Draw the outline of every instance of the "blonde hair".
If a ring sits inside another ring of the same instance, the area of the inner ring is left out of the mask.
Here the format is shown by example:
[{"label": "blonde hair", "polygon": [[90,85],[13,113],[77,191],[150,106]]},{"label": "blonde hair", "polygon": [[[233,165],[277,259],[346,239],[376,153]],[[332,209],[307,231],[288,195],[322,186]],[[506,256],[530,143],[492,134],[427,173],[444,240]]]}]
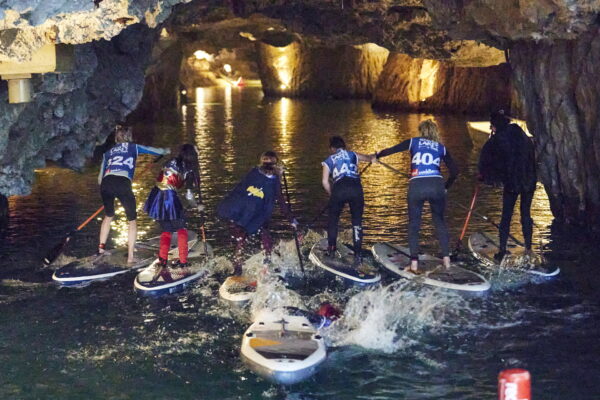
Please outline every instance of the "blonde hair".
[{"label": "blonde hair", "polygon": [[130,142],[132,141],[132,128],[129,126],[121,125],[117,125],[115,128],[115,140],[117,143]]},{"label": "blonde hair", "polygon": [[439,130],[437,125],[432,119],[428,119],[423,121],[419,124],[418,128],[420,135],[425,138],[433,141],[440,142]]}]

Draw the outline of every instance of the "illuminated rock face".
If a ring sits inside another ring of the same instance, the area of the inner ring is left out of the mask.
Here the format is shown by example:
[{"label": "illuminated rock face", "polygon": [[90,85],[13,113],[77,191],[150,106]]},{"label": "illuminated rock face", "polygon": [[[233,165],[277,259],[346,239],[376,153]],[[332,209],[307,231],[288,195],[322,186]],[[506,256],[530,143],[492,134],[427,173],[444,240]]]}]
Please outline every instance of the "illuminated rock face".
[{"label": "illuminated rock face", "polygon": [[528,124],[536,139],[536,147],[539,164],[539,174],[548,192],[553,213],[559,220],[590,226],[600,226],[600,186],[598,176],[600,169],[600,82],[598,71],[600,60],[600,32],[595,31],[584,35],[574,41],[557,41],[551,44],[519,43],[511,47],[511,60],[514,67],[515,85],[525,100]]},{"label": "illuminated rock face", "polygon": [[257,44],[259,71],[265,94],[278,96],[282,95],[289,96],[349,98],[370,98],[374,90],[389,53],[386,49],[370,44],[355,46],[341,46],[333,48],[325,47],[312,47],[295,42],[285,47],[276,47],[261,43]]},{"label": "illuminated rock face", "polygon": [[373,105],[378,108],[391,108],[412,111],[425,111],[429,112],[444,111],[471,113],[486,113],[498,107],[509,111],[511,107],[511,94],[510,69],[507,64],[493,67],[472,68],[456,67],[450,64],[434,60],[416,59],[403,54],[391,53],[384,69],[380,76],[373,100]]}]

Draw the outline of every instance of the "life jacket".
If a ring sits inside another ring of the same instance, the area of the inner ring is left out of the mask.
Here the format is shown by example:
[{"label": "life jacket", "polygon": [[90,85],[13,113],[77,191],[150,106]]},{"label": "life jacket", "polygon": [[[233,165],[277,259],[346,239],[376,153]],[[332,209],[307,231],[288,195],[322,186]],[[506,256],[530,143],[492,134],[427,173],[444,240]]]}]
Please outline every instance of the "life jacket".
[{"label": "life jacket", "polygon": [[411,156],[410,175],[410,179],[430,177],[443,177],[441,173],[441,162],[446,153],[446,149],[444,145],[438,142],[420,137],[415,137],[410,140],[409,148]]},{"label": "life jacket", "polygon": [[327,166],[334,183],[336,183],[343,178],[348,177],[348,178],[359,179],[358,166],[358,158],[355,153],[344,149],[338,149],[335,153],[329,156],[322,164]]},{"label": "life jacket", "polygon": [[137,145],[134,143],[125,142],[117,144],[104,153],[104,162],[102,166],[103,171],[102,176],[103,177],[110,175],[124,176],[131,180],[133,180],[138,152]]},{"label": "life jacket", "polygon": [[221,218],[228,220],[242,227],[249,234],[255,233],[271,218],[278,193],[281,189],[278,175],[268,176],[260,172],[259,167],[254,167],[243,179],[217,206],[217,215]]}]

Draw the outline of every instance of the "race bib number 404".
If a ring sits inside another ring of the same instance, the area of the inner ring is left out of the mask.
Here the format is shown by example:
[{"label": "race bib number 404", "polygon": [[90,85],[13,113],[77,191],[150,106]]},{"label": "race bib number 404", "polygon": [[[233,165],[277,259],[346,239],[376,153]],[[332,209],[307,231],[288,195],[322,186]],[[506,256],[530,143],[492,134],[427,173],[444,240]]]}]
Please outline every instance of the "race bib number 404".
[{"label": "race bib number 404", "polygon": [[419,166],[420,165],[433,165],[440,166],[440,157],[434,158],[432,154],[427,152],[426,153],[416,152],[411,160],[412,164]]}]

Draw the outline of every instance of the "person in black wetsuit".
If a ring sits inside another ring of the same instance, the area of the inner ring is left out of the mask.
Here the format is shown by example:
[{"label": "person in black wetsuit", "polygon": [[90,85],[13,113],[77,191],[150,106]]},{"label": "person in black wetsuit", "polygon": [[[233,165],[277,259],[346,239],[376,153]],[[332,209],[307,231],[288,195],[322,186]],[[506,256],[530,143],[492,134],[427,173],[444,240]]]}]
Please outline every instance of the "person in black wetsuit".
[{"label": "person in black wetsuit", "polygon": [[492,135],[485,144],[482,149],[479,162],[479,180],[487,184],[501,184],[503,188],[503,200],[502,217],[499,230],[499,251],[494,257],[496,261],[501,262],[507,252],[506,247],[510,228],[510,224],[517,199],[520,195],[520,209],[522,230],[526,248],[530,253],[532,244],[533,222],[530,212],[532,201],[536,187],[537,180],[535,160],[535,150],[533,142],[519,126],[513,123],[501,111],[492,114],[490,119],[491,123]]},{"label": "person in black wetsuit", "polygon": [[242,180],[219,204],[217,208],[217,213],[220,218],[230,222],[230,231],[235,244],[235,251],[233,259],[234,269],[234,275],[242,275],[242,255],[248,236],[260,232],[263,247],[266,257],[266,263],[270,262],[270,256],[274,245],[268,229],[269,222],[274,209],[275,202],[278,202],[282,211],[290,221],[294,229],[298,230],[298,222],[293,216],[282,195],[280,176],[282,172],[277,165],[278,161],[277,153],[268,150],[260,156],[260,165],[251,170]]},{"label": "person in black wetsuit", "polygon": [[[398,152],[409,150],[411,157],[411,168],[408,195],[409,227],[409,241],[411,264],[406,269],[414,273],[418,273],[419,233],[424,202],[428,201],[430,205],[432,216],[442,253],[444,265],[447,269],[450,265],[448,232],[444,219],[444,213],[446,201],[446,192],[458,175],[458,169],[446,148],[440,141],[438,128],[433,120],[429,119],[420,123],[418,128],[420,136],[405,140],[399,144],[376,153],[374,160],[394,154]],[[449,169],[450,175],[445,183],[440,168],[442,160]]]},{"label": "person in black wetsuit", "polygon": [[[329,142],[329,149],[332,154],[322,162],[322,185],[330,197],[329,202],[328,225],[328,245],[327,254],[330,258],[335,256],[338,231],[338,223],[344,204],[349,203],[353,230],[353,246],[355,263],[356,267],[361,264],[362,232],[362,216],[364,208],[364,196],[358,169],[358,161],[371,162],[370,156],[346,150],[345,140],[338,136],[332,136]],[[333,185],[329,182],[331,177]]]}]

